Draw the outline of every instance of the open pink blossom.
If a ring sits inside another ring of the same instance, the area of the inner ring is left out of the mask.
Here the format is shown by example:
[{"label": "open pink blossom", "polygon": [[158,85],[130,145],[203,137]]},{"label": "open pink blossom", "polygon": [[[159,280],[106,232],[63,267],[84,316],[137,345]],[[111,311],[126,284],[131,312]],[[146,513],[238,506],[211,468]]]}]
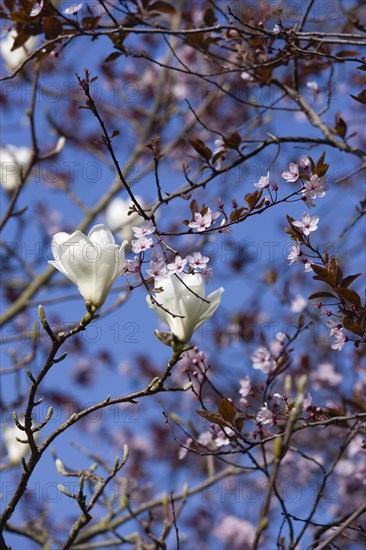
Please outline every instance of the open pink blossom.
[{"label": "open pink blossom", "polygon": [[215,220],[220,216],[220,212],[213,213],[209,207],[206,213],[202,217],[202,214],[198,212],[194,214],[194,220],[187,225],[191,228],[197,230],[197,232],[202,232],[209,228]]},{"label": "open pink blossom", "polygon": [[269,171],[268,171],[266,176],[261,176],[259,180],[259,182],[255,183],[254,186],[260,188],[268,188],[269,186],[269,176],[270,178]]},{"label": "open pink blossom", "polygon": [[289,165],[288,170],[285,170],[281,175],[282,178],[289,182],[296,182],[299,177],[299,169],[298,164],[290,162]]},{"label": "open pink blossom", "polygon": [[300,257],[302,254],[299,241],[297,239],[296,242],[291,248],[287,258],[289,261],[290,265],[294,263],[300,262]]},{"label": "open pink blossom", "polygon": [[175,258],[174,262],[172,263],[167,264],[167,269],[173,274],[181,273],[184,269],[187,263],[187,259],[182,259],[178,254]]},{"label": "open pink blossom", "polygon": [[143,252],[147,250],[153,246],[153,240],[152,238],[148,238],[144,236],[140,238],[131,242],[132,248],[132,250],[135,254]]},{"label": "open pink blossom", "polygon": [[155,261],[154,260],[150,261],[150,268],[146,270],[146,271],[149,275],[155,279],[160,279],[158,278],[164,279],[169,277],[173,274],[172,273],[168,271],[167,267],[164,260],[159,260]]},{"label": "open pink blossom", "polygon": [[291,311],[296,313],[300,313],[301,312],[305,309],[307,305],[307,301],[302,295],[298,294],[297,294],[291,303]]},{"label": "open pink blossom", "polygon": [[319,218],[318,216],[311,217],[309,213],[305,212],[302,216],[302,221],[295,221],[291,223],[296,227],[299,228],[302,233],[306,236],[307,236],[312,232],[316,230],[318,226]]},{"label": "open pink blossom", "polygon": [[273,424],[274,420],[274,416],[272,412],[268,409],[268,407],[267,403],[264,403],[264,407],[261,407],[258,412],[256,418],[256,422],[259,424],[264,425],[269,424]]},{"label": "open pink blossom", "polygon": [[[310,177],[310,181],[305,182],[304,187],[302,190],[303,196],[306,199],[314,199],[317,197],[323,197],[329,188],[325,181],[325,177],[319,177],[315,174]],[[311,206],[316,205],[311,200]]]},{"label": "open pink blossom", "polygon": [[142,224],[141,227],[132,227],[133,232],[135,237],[138,239],[144,236],[146,236],[155,232],[155,228],[153,224],[149,221],[145,220]]},{"label": "open pink blossom", "polygon": [[209,260],[209,258],[205,256],[202,256],[200,252],[194,252],[193,255],[188,255],[186,259],[187,260],[189,265],[194,269],[205,269]]},{"label": "open pink blossom", "polygon": [[262,346],[256,350],[254,354],[252,354],[251,359],[253,362],[252,368],[260,370],[264,373],[269,373],[275,368],[276,364],[270,353],[268,349]]},{"label": "open pink blossom", "polygon": [[217,436],[214,441],[217,447],[219,448],[226,445],[230,444],[230,437],[231,437],[236,434],[235,433],[231,428],[226,427],[223,429],[218,431]]}]

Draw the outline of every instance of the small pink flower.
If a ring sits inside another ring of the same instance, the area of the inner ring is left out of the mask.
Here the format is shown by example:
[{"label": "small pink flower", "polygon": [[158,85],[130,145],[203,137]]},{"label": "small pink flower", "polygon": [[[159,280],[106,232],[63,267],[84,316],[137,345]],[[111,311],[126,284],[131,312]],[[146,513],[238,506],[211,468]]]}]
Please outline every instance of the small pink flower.
[{"label": "small pink flower", "polygon": [[317,226],[319,221],[319,217],[317,216],[311,217],[309,213],[305,212],[302,216],[302,221],[295,221],[291,223],[295,226],[299,228],[302,233],[306,236],[307,236],[312,232],[316,230],[317,230]]},{"label": "small pink flower", "polygon": [[184,269],[187,263],[187,259],[182,259],[178,254],[175,258],[174,262],[172,263],[167,264],[167,269],[173,274],[181,273]]},{"label": "small pink flower", "polygon": [[159,279],[160,278],[164,279],[171,276],[172,274],[167,269],[167,267],[164,261],[164,260],[155,261],[154,260],[150,261],[150,269],[145,270],[149,275],[155,279]]},{"label": "small pink flower", "polygon": [[153,240],[152,238],[148,238],[144,236],[140,238],[131,242],[132,248],[132,250],[135,254],[143,252],[147,250],[153,246]]},{"label": "small pink flower", "polygon": [[194,214],[194,221],[189,223],[188,226],[193,229],[197,229],[197,232],[202,232],[209,228],[212,224],[215,219],[221,214],[219,213],[213,213],[209,207],[206,213],[202,217],[202,214],[198,212]]},{"label": "small pink flower", "polygon": [[300,257],[302,254],[299,241],[297,239],[296,242],[292,247],[288,255],[289,264],[292,265],[290,264],[296,263],[300,261]]},{"label": "small pink flower", "polygon": [[189,265],[194,269],[205,269],[209,261],[209,257],[202,256],[200,252],[194,252],[193,255],[188,255],[186,259],[187,260]]},{"label": "small pink flower", "polygon": [[323,197],[329,188],[325,181],[325,177],[319,177],[315,174],[310,177],[310,181],[305,182],[304,187],[302,191],[303,195],[307,199],[314,199],[317,197]]},{"label": "small pink flower", "polygon": [[269,424],[273,424],[274,420],[274,416],[272,412],[268,409],[268,407],[267,403],[264,403],[264,407],[261,407],[258,413],[257,412],[256,421],[257,423],[263,425]]},{"label": "small pink flower", "polygon": [[244,399],[250,393],[251,389],[251,385],[249,376],[244,377],[246,378],[240,380],[240,386],[239,393]]},{"label": "small pink flower", "polygon": [[132,229],[135,237],[138,239],[144,236],[146,236],[155,232],[155,228],[151,222],[146,220],[142,223],[141,227],[133,227]]},{"label": "small pink flower", "polygon": [[266,176],[261,176],[259,180],[259,182],[255,183],[254,186],[260,188],[268,188],[269,186],[269,176],[270,178],[269,171],[268,171]]},{"label": "small pink flower", "polygon": [[275,368],[276,364],[271,355],[268,349],[262,346],[256,350],[254,354],[252,354],[251,359],[253,362],[252,368],[260,370],[264,373],[269,373]]},{"label": "small pink flower", "polygon": [[299,169],[298,164],[290,162],[289,165],[288,170],[284,171],[281,175],[282,178],[289,182],[296,182],[299,177]]}]

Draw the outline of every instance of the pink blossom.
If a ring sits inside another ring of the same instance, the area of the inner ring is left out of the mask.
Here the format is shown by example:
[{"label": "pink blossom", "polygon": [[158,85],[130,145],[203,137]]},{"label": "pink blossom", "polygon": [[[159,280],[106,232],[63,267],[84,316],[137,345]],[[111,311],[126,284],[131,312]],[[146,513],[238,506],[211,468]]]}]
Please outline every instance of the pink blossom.
[{"label": "pink blossom", "polygon": [[197,439],[197,442],[201,445],[205,447],[211,447],[212,449],[212,444],[214,443],[213,439],[213,434],[209,431],[204,431],[206,432],[202,432]]},{"label": "pink blossom", "polygon": [[300,313],[301,312],[305,309],[307,305],[307,301],[302,295],[298,294],[297,294],[291,303],[291,311],[296,313]]},{"label": "pink blossom", "polygon": [[253,363],[252,368],[260,370],[264,373],[269,373],[275,368],[276,364],[271,355],[268,349],[264,347],[259,347],[251,357]]},{"label": "pink blossom", "polygon": [[286,335],[282,332],[278,332],[275,337],[275,340],[269,344],[270,352],[271,350],[272,355],[277,355],[281,353],[285,344],[286,339]]},{"label": "pink blossom", "polygon": [[167,267],[164,260],[160,260],[156,261],[152,260],[151,262],[150,260],[150,269],[145,270],[149,275],[155,279],[161,278],[164,279],[171,276],[172,274],[167,269]]},{"label": "pink blossom", "polygon": [[252,524],[245,520],[234,516],[226,516],[218,522],[218,524],[214,529],[214,534],[218,539],[222,540],[227,548],[246,550],[250,550],[252,548],[256,534],[256,529]]},{"label": "pink blossom", "polygon": [[184,446],[180,447],[180,449],[178,455],[178,459],[181,460],[187,455],[192,443],[193,443],[193,439],[191,438],[187,438],[184,444]]},{"label": "pink blossom", "polygon": [[205,269],[208,262],[209,262],[209,258],[205,256],[202,256],[200,252],[194,252],[193,255],[188,255],[186,259],[191,267],[194,269]]},{"label": "pink blossom", "polygon": [[254,186],[260,188],[268,188],[269,186],[269,176],[270,178],[269,171],[268,171],[266,176],[261,176],[259,180],[259,182],[255,183]]},{"label": "pink blossom", "polygon": [[348,339],[346,335],[344,334],[342,328],[339,332],[335,333],[332,335],[333,339],[333,341],[331,344],[331,348],[340,352],[343,348]]},{"label": "pink blossom", "polygon": [[182,259],[178,254],[175,258],[174,262],[172,263],[167,264],[167,269],[171,272],[169,273],[174,274],[181,273],[184,269],[187,263],[187,259]]},{"label": "pink blossom", "polygon": [[312,401],[312,397],[310,393],[308,392],[307,396],[303,401],[303,410],[308,410],[311,405]]},{"label": "pink blossom", "polygon": [[305,212],[302,216],[302,221],[295,221],[291,223],[295,226],[299,228],[302,233],[306,236],[307,236],[313,231],[317,230],[317,225],[319,221],[319,217],[317,216],[311,217],[309,213]]},{"label": "pink blossom", "polygon": [[155,228],[153,224],[149,221],[145,220],[142,224],[141,227],[132,227],[133,232],[135,237],[138,239],[144,236],[151,234],[155,232]]},{"label": "pink blossom", "polygon": [[299,169],[298,164],[290,162],[289,165],[288,170],[282,172],[281,177],[287,181],[290,182],[296,182],[299,177]]},{"label": "pink blossom", "polygon": [[317,82],[315,81],[308,81],[306,84],[307,88],[317,93],[319,93],[319,86]]},{"label": "pink blossom", "polygon": [[310,181],[305,182],[303,190],[302,189],[303,196],[306,200],[309,199],[311,200],[311,206],[314,206],[315,204],[312,199],[314,199],[317,197],[323,197],[329,188],[325,181],[325,177],[319,177],[315,174],[310,177]]},{"label": "pink blossom", "polygon": [[143,252],[147,250],[153,246],[153,240],[152,238],[148,238],[144,236],[140,238],[131,242],[132,247],[132,251],[136,254]]},{"label": "pink blossom", "polygon": [[264,407],[261,407],[258,412],[256,418],[256,422],[261,425],[272,424],[274,420],[274,416],[272,412],[268,409],[268,407],[267,403],[264,403]]},{"label": "pink blossom", "polygon": [[220,214],[219,212],[213,213],[209,207],[206,213],[202,217],[202,214],[198,212],[194,214],[194,221],[189,223],[188,226],[193,229],[196,229],[198,233],[206,230],[211,226],[213,222]]},{"label": "pink blossom", "polygon": [[240,380],[240,385],[239,394],[243,397],[245,398],[250,393],[251,389],[251,385],[249,376],[247,375],[245,378]]},{"label": "pink blossom", "polygon": [[245,82],[250,82],[254,81],[254,80],[253,76],[249,73],[245,71],[243,72],[242,72],[240,76],[242,80],[247,81]]},{"label": "pink blossom", "polygon": [[333,364],[329,362],[325,362],[318,365],[311,377],[313,382],[314,389],[319,389],[323,386],[335,386],[339,385],[342,381],[343,377],[341,374],[336,372]]},{"label": "pink blossom", "polygon": [[138,257],[136,256],[135,255],[134,259],[130,259],[125,262],[125,270],[131,273],[135,273],[139,272],[140,266],[140,261]]},{"label": "pink blossom", "polygon": [[301,158],[299,165],[300,163],[300,166],[304,169],[305,169],[309,166],[310,162],[308,158],[306,157],[302,159]]},{"label": "pink blossom", "polygon": [[302,254],[299,241],[297,239],[296,242],[292,247],[288,255],[289,264],[292,265],[290,264],[296,263],[300,261],[300,257]]},{"label": "pink blossom", "polygon": [[214,441],[217,447],[219,448],[226,445],[230,444],[230,437],[231,437],[236,434],[235,433],[231,428],[226,427],[223,429],[218,431],[216,437]]},{"label": "pink blossom", "polygon": [[330,336],[332,339],[331,344],[331,348],[338,351],[341,351],[348,339],[346,335],[343,332],[343,325],[339,324],[332,320],[325,324],[330,328]]}]

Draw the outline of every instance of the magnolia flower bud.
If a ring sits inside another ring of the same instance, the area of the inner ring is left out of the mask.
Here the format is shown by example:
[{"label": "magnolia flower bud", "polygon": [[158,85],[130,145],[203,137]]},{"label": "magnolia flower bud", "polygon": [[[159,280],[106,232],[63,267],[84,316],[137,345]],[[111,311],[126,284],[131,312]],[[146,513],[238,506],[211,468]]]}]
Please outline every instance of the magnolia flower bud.
[{"label": "magnolia flower bud", "polygon": [[[201,325],[213,315],[220,303],[221,299],[221,295],[224,289],[220,288],[210,294],[205,299],[205,287],[203,279],[200,274],[188,274],[182,273],[180,277],[182,281],[176,276],[156,281],[156,287],[161,287],[164,289],[156,295],[157,304],[152,302],[150,296],[146,298],[149,307],[155,310],[160,319],[168,325],[175,336],[181,343],[189,343],[194,331],[198,329]],[[161,304],[163,308],[158,305]]]},{"label": "magnolia flower bud", "polygon": [[[125,200],[117,196],[108,206],[106,212],[106,220],[112,231],[118,233],[121,239],[131,241],[134,237],[132,229],[133,226],[139,225],[141,219],[137,212],[132,212],[129,216],[128,214],[133,204],[130,199]],[[135,198],[139,205],[143,208],[145,207],[144,201],[141,197],[136,195]]]},{"label": "magnolia flower bud", "polygon": [[5,190],[10,192],[17,188],[21,180],[21,173],[27,170],[32,156],[32,150],[27,147],[17,147],[13,145],[8,145],[5,147],[0,147],[0,184]]},{"label": "magnolia flower bud", "polygon": [[7,36],[0,41],[0,53],[4,60],[9,71],[13,71],[17,69],[29,56],[35,48],[37,44],[37,38],[31,35],[28,40],[24,44],[18,48],[12,51],[12,49],[15,40],[18,36],[16,30],[11,30],[7,35]]},{"label": "magnolia flower bud", "polygon": [[48,262],[72,281],[77,287],[85,302],[89,302],[89,309],[93,310],[102,307],[115,280],[123,271],[125,255],[124,250],[127,240],[119,247],[115,242],[111,231],[103,223],[93,227],[86,237],[79,229],[70,235],[64,232],[57,233],[52,239],[52,250],[55,260]]}]

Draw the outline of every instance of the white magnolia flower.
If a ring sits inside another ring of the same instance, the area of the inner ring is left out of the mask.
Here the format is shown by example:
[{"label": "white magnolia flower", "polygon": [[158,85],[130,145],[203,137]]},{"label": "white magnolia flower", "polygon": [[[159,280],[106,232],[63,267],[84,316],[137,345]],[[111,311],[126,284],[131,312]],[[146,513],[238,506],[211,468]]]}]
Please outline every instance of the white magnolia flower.
[{"label": "white magnolia flower", "polygon": [[5,190],[10,192],[17,188],[21,180],[21,176],[22,172],[26,171],[31,159],[32,151],[29,147],[17,147],[13,145],[8,145],[5,147],[0,148],[0,169],[1,185]]},{"label": "white magnolia flower", "polygon": [[[139,225],[142,219],[140,215],[136,212],[132,212],[129,216],[128,213],[133,205],[132,201],[129,198],[125,200],[117,196],[109,205],[106,210],[106,221],[111,230],[119,235],[122,241],[126,240],[130,242],[134,237],[133,231],[132,227]],[[143,199],[139,196],[135,195],[136,200],[141,207],[144,208],[145,204]]]},{"label": "white magnolia flower", "polygon": [[79,229],[71,234],[63,232],[57,233],[52,239],[52,250],[55,260],[48,262],[72,281],[78,288],[85,301],[90,303],[97,308],[103,305],[116,278],[123,272],[125,256],[124,248],[128,241],[123,242],[121,246],[117,245],[111,232],[104,224],[98,224],[92,228],[87,237]]},{"label": "white magnolia flower", "polygon": [[37,42],[37,38],[32,36],[20,47],[13,51],[11,51],[15,40],[17,36],[17,32],[14,29],[7,34],[7,36],[0,41],[0,54],[3,58],[9,71],[12,72],[18,68],[29,56],[34,50],[36,46]]},{"label": "white magnolia flower", "polygon": [[3,430],[3,441],[7,452],[8,458],[10,463],[15,464],[19,462],[28,454],[30,449],[28,443],[22,443],[15,438],[17,438],[23,441],[29,440],[25,431],[21,430],[14,424],[5,426]]},{"label": "white magnolia flower", "polygon": [[313,231],[317,230],[317,226],[319,221],[319,217],[317,216],[311,217],[309,213],[305,212],[302,216],[302,221],[296,221],[292,222],[294,226],[299,228],[302,233],[306,236],[307,236]]},{"label": "white magnolia flower", "polygon": [[219,288],[210,294],[205,299],[205,287],[203,279],[200,274],[188,274],[182,273],[180,276],[181,280],[175,275],[167,279],[157,280],[156,287],[162,287],[163,291],[156,294],[155,299],[163,308],[152,302],[150,296],[145,297],[149,307],[155,310],[160,319],[167,324],[168,324],[172,332],[180,342],[185,343],[189,342],[194,332],[207,320],[212,316],[220,304],[223,288]]},{"label": "white magnolia flower", "polygon": [[299,169],[298,164],[290,162],[289,165],[288,170],[284,171],[281,175],[282,178],[289,182],[296,182],[299,177]]}]

